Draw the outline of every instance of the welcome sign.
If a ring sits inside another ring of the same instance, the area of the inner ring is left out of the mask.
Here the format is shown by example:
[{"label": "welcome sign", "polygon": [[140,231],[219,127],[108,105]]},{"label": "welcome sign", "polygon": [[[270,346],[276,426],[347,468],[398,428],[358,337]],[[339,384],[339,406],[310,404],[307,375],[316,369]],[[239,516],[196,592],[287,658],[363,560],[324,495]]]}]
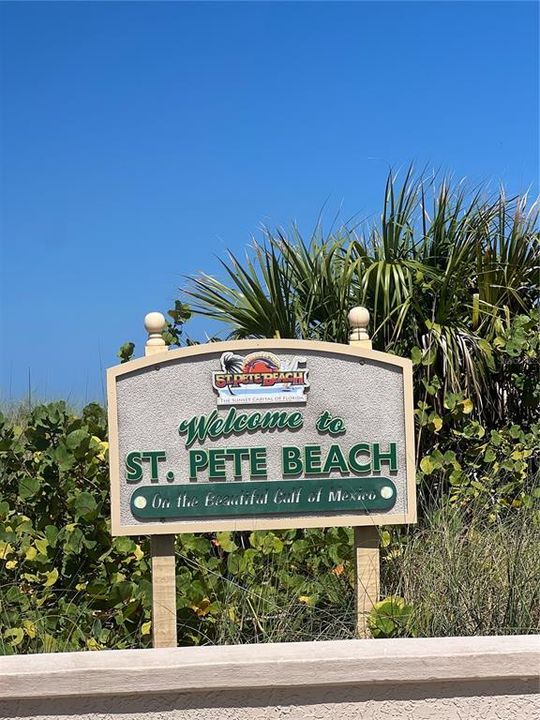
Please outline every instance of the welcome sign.
[{"label": "welcome sign", "polygon": [[108,370],[112,515],[112,532],[116,535],[214,531],[408,523],[416,520],[412,371],[410,360],[366,349],[336,344],[288,340],[254,340],[209,344],[151,355]]}]

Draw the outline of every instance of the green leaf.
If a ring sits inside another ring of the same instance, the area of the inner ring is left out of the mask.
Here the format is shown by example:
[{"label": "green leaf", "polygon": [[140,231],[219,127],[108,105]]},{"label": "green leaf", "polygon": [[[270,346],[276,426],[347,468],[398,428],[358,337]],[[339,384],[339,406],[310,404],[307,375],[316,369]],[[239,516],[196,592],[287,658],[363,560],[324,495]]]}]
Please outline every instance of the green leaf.
[{"label": "green leaf", "polygon": [[216,535],[216,539],[221,547],[225,552],[230,553],[237,549],[237,545],[235,543],[232,539],[232,534],[229,532],[218,532]]},{"label": "green leaf", "polygon": [[463,400],[460,404],[461,408],[461,411],[465,414],[470,414],[473,410],[474,406],[472,400],[471,400],[467,398]]},{"label": "green leaf", "polygon": [[109,590],[109,586],[100,581],[92,582],[87,585],[86,590],[89,596],[98,599],[104,599],[108,597]]},{"label": "green leaf", "polygon": [[76,517],[88,518],[94,514],[97,508],[97,504],[94,498],[90,493],[83,491],[76,496],[74,504]]},{"label": "green leaf", "polygon": [[58,571],[55,567],[54,569],[46,573],[45,574],[46,579],[44,583],[43,584],[44,587],[50,587],[55,584],[58,579],[59,575]]},{"label": "green leaf", "polygon": [[24,476],[19,483],[18,494],[21,499],[27,499],[31,497],[37,493],[40,487],[41,482],[39,477],[32,476]]},{"label": "green leaf", "polygon": [[23,628],[18,627],[16,628],[10,628],[4,632],[4,638],[9,641],[9,644],[13,647],[20,645],[24,638],[24,632]]},{"label": "green leaf", "polygon": [[283,551],[284,544],[283,543],[280,538],[274,535],[272,539],[272,548],[274,553],[279,554]]},{"label": "green leaf", "polygon": [[114,545],[117,551],[123,554],[128,554],[134,552],[136,548],[136,544],[131,538],[127,537],[116,537],[114,541]]},{"label": "green leaf", "polygon": [[249,541],[251,546],[256,549],[260,549],[263,546],[265,535],[264,531],[252,531],[249,536]]},{"label": "green leaf", "polygon": [[79,428],[69,433],[66,437],[66,444],[68,448],[73,450],[77,449],[82,446],[85,441],[89,442],[90,438],[89,434],[85,428]]},{"label": "green leaf", "polygon": [[413,365],[419,365],[422,361],[422,353],[421,349],[417,347],[413,347],[411,351],[411,358]]},{"label": "green leaf", "polygon": [[428,366],[432,365],[435,361],[437,356],[437,347],[432,347],[424,353],[422,359],[422,366]]},{"label": "green leaf", "polygon": [[241,570],[242,560],[239,554],[235,553],[232,553],[227,556],[227,571],[233,575],[238,575]]},{"label": "green leaf", "polygon": [[460,396],[456,393],[446,392],[444,398],[444,407],[450,410],[454,409],[458,401]]},{"label": "green leaf", "polygon": [[25,559],[29,561],[33,561],[37,556],[37,551],[35,547],[31,546],[26,549],[25,555]]},{"label": "green leaf", "polygon": [[420,469],[427,475],[431,474],[435,470],[437,466],[433,461],[430,455],[424,456],[420,462]]},{"label": "green leaf", "polygon": [[55,547],[59,531],[58,528],[53,525],[47,525],[45,528],[45,536],[48,542],[51,547]]},{"label": "green leaf", "polygon": [[413,608],[401,596],[389,596],[375,604],[368,619],[368,624],[374,637],[397,637],[405,635],[414,635],[414,631],[410,625],[410,620]]},{"label": "green leaf", "polygon": [[119,581],[121,582],[114,583],[111,588],[110,591],[111,602],[114,604],[123,603],[127,602],[131,597],[133,592],[133,584],[128,581]]},{"label": "green leaf", "polygon": [[455,452],[451,450],[449,450],[444,453],[443,459],[445,464],[449,464],[453,466],[458,469],[461,467],[459,462],[457,459]]},{"label": "green leaf", "polygon": [[514,439],[521,439],[523,436],[523,431],[519,425],[517,425],[513,424],[510,428],[509,432],[511,437]]},{"label": "green leaf", "polygon": [[470,438],[476,438],[481,439],[485,434],[485,430],[478,421],[473,420],[466,425],[463,430],[463,436]]},{"label": "green leaf", "polygon": [[462,470],[458,469],[454,469],[450,474],[449,480],[452,486],[462,486],[468,484],[468,479],[466,474]]},{"label": "green leaf", "polygon": [[82,550],[84,536],[80,528],[76,527],[72,527],[70,531],[67,533],[67,537],[66,541],[64,545],[64,552],[72,554],[79,554]]},{"label": "green leaf", "polygon": [[41,555],[47,556],[47,549],[49,544],[47,540],[48,539],[36,539],[34,544],[36,548]]},{"label": "green leaf", "polygon": [[48,653],[55,653],[58,649],[58,643],[56,639],[48,633],[45,633],[42,638],[43,646],[43,652]]},{"label": "green leaf", "polygon": [[121,360],[121,364],[127,362],[132,358],[135,348],[135,344],[131,342],[125,342],[119,349],[117,353],[117,357]]},{"label": "green leaf", "polygon": [[65,472],[71,469],[75,465],[77,461],[72,451],[66,447],[65,443],[61,443],[54,451],[54,456],[57,463],[60,469]]}]

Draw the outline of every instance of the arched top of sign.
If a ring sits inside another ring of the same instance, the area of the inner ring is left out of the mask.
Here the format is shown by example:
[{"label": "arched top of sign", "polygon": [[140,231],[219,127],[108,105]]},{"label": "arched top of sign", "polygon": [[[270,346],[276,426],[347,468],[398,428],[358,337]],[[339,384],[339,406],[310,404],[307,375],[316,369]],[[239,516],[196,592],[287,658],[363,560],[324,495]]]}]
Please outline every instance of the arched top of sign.
[{"label": "arched top of sign", "polygon": [[286,339],[246,339],[202,344],[171,350],[132,360],[128,363],[117,365],[107,370],[108,377],[121,375],[131,371],[157,364],[169,363],[179,359],[211,354],[222,354],[226,352],[238,352],[243,351],[250,353],[259,350],[274,349],[275,351],[286,350],[305,351],[354,356],[404,368],[412,369],[412,364],[410,359],[374,350],[343,344],[318,341]]},{"label": "arched top of sign", "polygon": [[155,353],[108,370],[112,512],[112,531],[117,535],[212,531],[410,523],[416,520],[412,367],[410,360],[360,347],[315,341],[258,339],[220,342]]}]

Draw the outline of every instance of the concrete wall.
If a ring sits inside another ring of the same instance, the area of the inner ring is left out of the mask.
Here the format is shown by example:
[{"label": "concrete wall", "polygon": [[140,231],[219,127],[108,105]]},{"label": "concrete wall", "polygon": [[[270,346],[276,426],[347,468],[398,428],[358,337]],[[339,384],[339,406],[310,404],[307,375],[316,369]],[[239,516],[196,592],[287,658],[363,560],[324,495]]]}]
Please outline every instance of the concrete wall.
[{"label": "concrete wall", "polygon": [[0,658],[0,719],[53,720],[76,718],[87,720],[329,720],[396,720],[446,720],[539,720],[540,712],[539,684],[540,638],[532,636],[431,639],[368,640],[240,646],[114,651],[7,657]]}]

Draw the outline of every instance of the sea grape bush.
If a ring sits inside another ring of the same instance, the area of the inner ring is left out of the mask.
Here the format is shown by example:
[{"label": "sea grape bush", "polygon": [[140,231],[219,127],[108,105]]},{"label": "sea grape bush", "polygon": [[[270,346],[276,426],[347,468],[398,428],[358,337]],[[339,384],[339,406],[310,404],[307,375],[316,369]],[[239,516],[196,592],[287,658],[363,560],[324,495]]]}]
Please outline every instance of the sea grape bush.
[{"label": "sea grape bush", "polygon": [[35,407],[22,424],[17,425],[0,416],[1,479],[0,492],[0,618],[0,645],[5,652],[30,650],[89,649],[110,646],[126,647],[145,643],[145,622],[149,620],[150,597],[149,567],[141,544],[128,538],[110,538],[108,518],[108,474],[105,412],[98,404],[87,405],[79,417],[70,413],[63,402]]},{"label": "sea grape bush", "polygon": [[[481,507],[492,521],[509,508],[531,507],[539,496],[538,477],[540,462],[540,420],[539,416],[540,378],[538,320],[535,312],[529,316],[520,315],[505,326],[501,323],[491,345],[492,353],[491,384],[494,389],[493,394],[504,407],[493,414],[489,408],[476,408],[471,399],[461,393],[445,392],[441,394],[442,380],[436,373],[426,374],[426,364],[429,370],[430,360],[419,348],[413,348],[412,357],[415,368],[417,442],[419,459],[417,479],[425,500],[440,499],[441,495],[449,495],[451,501],[463,507],[471,506],[476,513]],[[505,422],[493,422],[493,417],[504,416]]]},{"label": "sea grape bush", "polygon": [[368,623],[371,634],[375,638],[404,637],[415,636],[414,627],[412,622],[413,612],[413,608],[401,596],[388,596],[374,605]]}]

